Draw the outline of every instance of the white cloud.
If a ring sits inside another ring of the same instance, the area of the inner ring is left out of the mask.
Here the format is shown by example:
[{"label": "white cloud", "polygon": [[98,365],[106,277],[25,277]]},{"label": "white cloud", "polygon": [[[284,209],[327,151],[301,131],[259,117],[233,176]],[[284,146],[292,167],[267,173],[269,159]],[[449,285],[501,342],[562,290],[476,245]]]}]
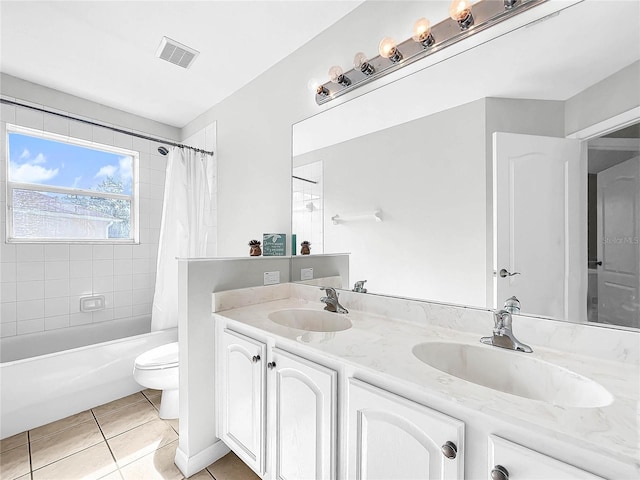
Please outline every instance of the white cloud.
[{"label": "white cloud", "polygon": [[19,158],[20,160],[29,159],[30,155],[30,153],[28,149],[24,149],[22,153]]},{"label": "white cloud", "polygon": [[10,177],[12,181],[22,183],[40,183],[48,180],[56,176],[60,170],[56,169],[47,169],[38,165],[33,165],[29,163],[18,165],[11,163],[10,166]]},{"label": "white cloud", "polygon": [[37,164],[41,164],[46,163],[46,157],[41,153],[39,153],[35,158],[29,161],[29,163],[36,165]]},{"label": "white cloud", "polygon": [[74,178],[74,181],[72,185],[72,188],[78,188],[82,179],[82,176],[79,176]]},{"label": "white cloud", "polygon": [[108,177],[113,177],[116,172],[119,168],[114,165],[107,165],[100,168],[100,169],[93,178]]},{"label": "white cloud", "polygon": [[120,174],[123,179],[132,179],[132,157],[128,156],[126,157],[120,157],[119,162]]}]

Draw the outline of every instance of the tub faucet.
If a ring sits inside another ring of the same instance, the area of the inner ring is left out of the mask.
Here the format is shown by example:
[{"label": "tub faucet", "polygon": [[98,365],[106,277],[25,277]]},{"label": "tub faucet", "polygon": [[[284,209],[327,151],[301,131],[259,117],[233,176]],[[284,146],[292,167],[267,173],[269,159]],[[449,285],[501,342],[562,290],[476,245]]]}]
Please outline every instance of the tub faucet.
[{"label": "tub faucet", "polygon": [[483,337],[479,340],[485,344],[508,349],[529,353],[533,351],[531,347],[518,341],[515,337],[512,330],[512,318],[511,313],[504,309],[500,310],[494,311],[494,322],[493,335],[490,337]]},{"label": "tub faucet", "polygon": [[327,296],[320,299],[321,302],[326,304],[324,310],[337,313],[343,314],[347,314],[348,310],[341,305],[338,300],[338,294],[334,288],[330,287],[320,287],[320,289],[326,291]]},{"label": "tub faucet", "polygon": [[364,289],[364,284],[368,281],[366,280],[362,280],[355,282],[354,287],[351,291],[358,293],[367,293],[367,289],[365,287]]}]

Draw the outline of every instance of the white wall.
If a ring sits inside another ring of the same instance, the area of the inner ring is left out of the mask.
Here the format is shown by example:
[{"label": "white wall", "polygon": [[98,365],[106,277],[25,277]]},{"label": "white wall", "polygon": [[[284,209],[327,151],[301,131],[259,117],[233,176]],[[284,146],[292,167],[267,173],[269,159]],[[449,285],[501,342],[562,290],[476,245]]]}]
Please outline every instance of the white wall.
[{"label": "white wall", "polygon": [[[140,243],[135,245],[47,244],[5,244],[6,148],[2,149],[0,156],[0,210],[2,217],[0,224],[0,323],[2,336],[19,335],[92,323],[150,315],[154,289],[158,239],[161,215],[166,159],[157,152],[158,144],[98,127],[23,108],[3,104],[1,114],[1,133],[4,146],[6,124],[10,123],[138,151],[139,155],[140,203]],[[179,139],[179,131],[171,127],[11,77],[2,74],[2,97],[131,130],[174,140]],[[106,309],[96,312],[79,312],[80,296],[100,294],[105,295]]]}]

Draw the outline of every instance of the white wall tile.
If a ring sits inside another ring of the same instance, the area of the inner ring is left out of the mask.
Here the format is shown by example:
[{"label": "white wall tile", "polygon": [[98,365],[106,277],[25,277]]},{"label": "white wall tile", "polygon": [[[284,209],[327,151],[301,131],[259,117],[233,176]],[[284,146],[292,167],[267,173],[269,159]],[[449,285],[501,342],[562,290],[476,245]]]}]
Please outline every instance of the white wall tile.
[{"label": "white wall tile", "polygon": [[45,298],[51,298],[67,296],[69,295],[70,279],[55,279],[53,280],[47,280],[45,283]]},{"label": "white wall tile", "polygon": [[70,325],[70,315],[66,314],[68,315],[64,315],[49,317],[45,318],[45,330],[50,330],[69,327]]},{"label": "white wall tile", "polygon": [[93,273],[93,262],[89,260],[72,260],[69,265],[70,267],[69,274],[70,278],[79,278],[92,277]]},{"label": "white wall tile", "polygon": [[86,325],[92,323],[92,312],[80,312],[78,313],[74,313],[69,316],[70,326]]},{"label": "white wall tile", "polygon": [[17,324],[16,322],[12,322],[10,323],[4,323],[0,324],[0,337],[4,337],[15,336],[17,332]]},{"label": "white wall tile", "polygon": [[93,294],[102,294],[108,292],[112,292],[114,288],[114,276],[105,276],[101,277],[93,277]]},{"label": "white wall tile", "polygon": [[16,245],[10,244],[0,243],[0,262],[4,263],[9,262],[15,262],[17,258],[16,249]]},{"label": "white wall tile", "polygon": [[152,288],[148,288],[146,289],[134,289],[132,292],[132,299],[133,305],[136,305],[148,303],[153,303],[154,289]]},{"label": "white wall tile", "polygon": [[105,306],[105,308],[109,308],[112,309],[114,305],[114,303],[113,292],[105,292],[100,294],[104,296]]},{"label": "white wall tile", "polygon": [[[89,295],[70,295],[69,300],[69,310],[70,314],[81,313],[80,304],[80,299],[83,297],[88,296],[93,294],[91,293],[87,294]],[[81,312],[84,313],[88,313],[86,312]],[[90,313],[92,312],[87,312]]]},{"label": "white wall tile", "polygon": [[139,274],[144,274],[149,273],[149,261],[146,257],[142,259],[133,259],[133,267],[132,272],[134,275]]},{"label": "white wall tile", "polygon": [[31,262],[44,261],[44,245],[28,244],[20,244],[16,246],[17,248],[17,262]]},{"label": "white wall tile", "polygon": [[92,318],[93,323],[97,323],[106,321],[113,320],[113,316],[114,314],[113,309],[104,309],[104,310],[93,312],[93,320]]},{"label": "white wall tile", "polygon": [[28,320],[22,321],[17,322],[17,335],[27,334],[32,333],[44,331],[44,318],[39,318],[35,319]]},{"label": "white wall tile", "polygon": [[36,300],[44,298],[44,281],[40,280],[41,281],[17,282],[17,289],[16,300],[19,302],[30,300]]},{"label": "white wall tile", "polygon": [[40,318],[44,318],[44,300],[43,299],[39,300],[19,301],[16,304],[16,314],[18,322]]},{"label": "white wall tile", "polygon": [[41,262],[18,262],[16,266],[16,281],[21,282],[39,280],[44,280],[45,276],[45,266],[44,262],[40,261]]},{"label": "white wall tile", "polygon": [[99,143],[106,145],[114,145],[114,133],[112,130],[102,127],[92,126],[93,140],[94,142]]},{"label": "white wall tile", "polygon": [[152,309],[152,305],[149,303],[147,304],[133,305],[132,310],[132,315],[135,316],[147,315],[151,314]]},{"label": "white wall tile", "polygon": [[4,263],[0,265],[0,282],[15,282],[17,278],[17,268],[16,263]]},{"label": "white wall tile", "polygon": [[16,107],[16,124],[23,126],[40,130],[44,130],[44,114],[41,112],[22,107]]},{"label": "white wall tile", "polygon": [[154,277],[150,274],[133,274],[133,289],[147,289],[154,288],[154,280],[153,282]]},{"label": "white wall tile", "polygon": [[70,250],[69,245],[63,244],[50,244],[44,246],[44,257],[45,261],[69,261],[70,257]]},{"label": "white wall tile", "polygon": [[16,300],[17,284],[14,282],[8,282],[6,283],[0,283],[0,303],[15,302]]},{"label": "white wall tile", "polygon": [[11,123],[16,124],[16,106],[12,105],[2,104],[0,106],[1,107],[0,112],[0,117],[3,122]]},{"label": "white wall tile", "polygon": [[17,320],[16,307],[17,309],[16,302],[10,303],[4,303],[0,304],[0,323],[14,322]]},{"label": "white wall tile", "polygon": [[88,277],[84,278],[69,278],[69,296],[73,296],[88,295],[92,293],[93,289],[93,277]]},{"label": "white wall tile", "polygon": [[116,275],[112,278],[114,278],[114,292],[121,291],[127,291],[127,290],[131,291],[133,287],[132,275]]},{"label": "white wall tile", "polygon": [[131,259],[132,255],[133,245],[115,245],[113,248],[113,259]]},{"label": "white wall tile", "polygon": [[69,304],[69,297],[61,297],[57,298],[45,299],[45,317],[53,317],[63,315],[67,315],[70,313]]},{"label": "white wall tile", "polygon": [[113,311],[113,318],[116,319],[132,317],[132,307],[130,304],[129,306],[119,307],[114,308]]},{"label": "white wall tile", "polygon": [[110,260],[114,258],[114,245],[93,245],[93,260]]},{"label": "white wall tile", "polygon": [[92,245],[70,245],[70,261],[79,261],[92,260],[92,254],[93,250]]},{"label": "white wall tile", "polygon": [[132,274],[133,267],[133,263],[131,259],[113,260],[114,269],[113,267],[115,275],[128,275]]},{"label": "white wall tile", "polygon": [[92,131],[92,126],[78,121],[71,120],[69,123],[69,135],[75,138],[91,141],[93,136]]},{"label": "white wall tile", "polygon": [[133,294],[131,290],[127,291],[114,292],[113,297],[113,304],[116,308],[120,307],[131,306],[133,303]]},{"label": "white wall tile", "polygon": [[93,260],[93,275],[97,277],[98,276],[112,276],[114,272],[114,260]]},{"label": "white wall tile", "polygon": [[45,280],[62,279],[69,278],[70,272],[70,261],[54,261],[52,262],[45,262]]},{"label": "white wall tile", "polygon": [[44,130],[48,132],[55,133],[62,135],[69,136],[69,119],[55,115],[49,114],[44,114]]}]

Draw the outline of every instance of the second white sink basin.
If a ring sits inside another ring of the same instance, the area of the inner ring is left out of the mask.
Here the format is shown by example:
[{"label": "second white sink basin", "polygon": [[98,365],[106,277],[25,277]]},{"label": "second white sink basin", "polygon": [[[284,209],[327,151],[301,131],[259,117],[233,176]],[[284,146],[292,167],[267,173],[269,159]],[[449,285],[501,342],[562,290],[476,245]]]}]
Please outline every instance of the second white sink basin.
[{"label": "second white sink basin", "polygon": [[414,346],[412,352],[422,362],[438,370],[470,382],[507,393],[564,407],[602,407],[613,403],[613,396],[598,383],[570,370],[521,353],[489,346],[439,342],[426,342]]},{"label": "second white sink basin", "polygon": [[352,325],[350,320],[342,314],[322,310],[300,309],[286,309],[273,312],[267,316],[272,321],[283,326],[314,332],[336,332],[349,329]]}]

